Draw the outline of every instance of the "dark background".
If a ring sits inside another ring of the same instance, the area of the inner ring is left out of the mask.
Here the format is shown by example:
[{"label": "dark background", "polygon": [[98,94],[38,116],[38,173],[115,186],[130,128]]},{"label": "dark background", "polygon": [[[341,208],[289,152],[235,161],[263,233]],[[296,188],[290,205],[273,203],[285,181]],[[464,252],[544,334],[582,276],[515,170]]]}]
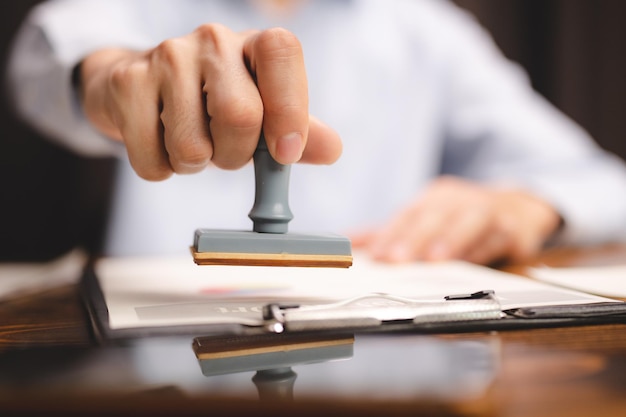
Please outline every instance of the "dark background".
[{"label": "dark background", "polygon": [[[626,157],[626,119],[623,115],[626,103],[626,2],[619,0],[455,0],[458,4],[474,13],[478,19],[492,34],[505,55],[521,64],[527,70],[536,89],[590,132],[602,147]],[[47,260],[59,255],[79,244],[94,252],[98,251],[110,196],[113,160],[91,160],[80,158],[42,139],[34,132],[14,118],[10,104],[4,100],[4,86],[0,86],[0,183],[0,261]],[[4,66],[9,41],[24,15],[39,0],[5,0],[0,3],[0,74],[4,79]]]},{"label": "dark background", "polygon": [[3,0],[0,4],[0,73],[1,77],[0,89],[0,261],[47,260],[60,255],[77,245],[82,246],[93,252],[98,251],[102,235],[112,181],[113,160],[90,160],[81,158],[45,140],[14,117],[12,107],[5,97],[4,73],[10,39],[29,9],[42,0]]}]

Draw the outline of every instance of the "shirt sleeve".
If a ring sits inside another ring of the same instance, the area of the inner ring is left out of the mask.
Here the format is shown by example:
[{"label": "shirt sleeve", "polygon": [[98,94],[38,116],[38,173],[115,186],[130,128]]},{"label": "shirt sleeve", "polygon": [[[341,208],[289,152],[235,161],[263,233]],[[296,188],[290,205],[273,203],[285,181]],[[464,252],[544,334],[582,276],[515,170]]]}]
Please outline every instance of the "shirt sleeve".
[{"label": "shirt sleeve", "polygon": [[440,18],[447,21],[445,34],[439,34],[442,57],[443,80],[446,111],[443,173],[457,175],[478,181],[525,188],[551,204],[559,211],[564,221],[564,228],[555,241],[570,244],[591,244],[610,241],[626,241],[626,166],[620,158],[601,149],[585,131],[533,90],[525,73],[516,65],[506,60],[487,33],[467,13],[441,2],[434,7]]},{"label": "shirt sleeve", "polygon": [[124,149],[121,144],[104,136],[94,129],[84,116],[79,101],[79,97],[72,84],[72,72],[76,65],[89,53],[103,47],[147,48],[154,43],[140,31],[136,29],[138,25],[133,21],[138,15],[140,2],[113,0],[57,0],[44,3],[32,10],[18,32],[13,43],[7,73],[8,90],[18,115],[49,138],[80,154],[87,156],[107,156],[121,154]]}]

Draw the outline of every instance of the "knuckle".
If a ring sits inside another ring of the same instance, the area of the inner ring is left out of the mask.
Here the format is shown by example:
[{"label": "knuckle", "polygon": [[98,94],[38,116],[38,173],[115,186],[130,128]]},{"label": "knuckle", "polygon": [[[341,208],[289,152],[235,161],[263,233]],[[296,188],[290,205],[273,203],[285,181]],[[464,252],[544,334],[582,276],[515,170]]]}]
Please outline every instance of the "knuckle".
[{"label": "knuckle", "polygon": [[202,41],[214,43],[219,44],[221,40],[231,33],[230,29],[225,26],[221,24],[215,23],[207,23],[200,26],[196,28],[194,32]]},{"label": "knuckle", "polygon": [[203,47],[200,49],[206,53],[201,54],[202,58],[207,59],[212,56],[220,56],[228,54],[228,40],[234,34],[230,29],[223,25],[214,23],[209,24],[204,24],[198,27],[193,33],[199,43]]},{"label": "knuckle", "polygon": [[159,66],[164,66],[175,70],[180,68],[185,56],[188,55],[189,46],[187,41],[183,38],[172,38],[163,41],[158,45],[156,46],[152,52],[152,60],[158,62]]},{"label": "knuckle", "polygon": [[112,90],[117,94],[123,94],[131,91],[137,88],[138,86],[143,84],[143,81],[147,75],[147,71],[143,62],[137,61],[123,65],[116,65],[111,71],[109,78],[109,83]]},{"label": "knuckle", "polygon": [[263,104],[260,99],[253,99],[246,97],[234,97],[225,101],[220,104],[212,115],[212,118],[219,120],[223,124],[233,129],[237,129],[246,130],[260,128],[263,121]]}]

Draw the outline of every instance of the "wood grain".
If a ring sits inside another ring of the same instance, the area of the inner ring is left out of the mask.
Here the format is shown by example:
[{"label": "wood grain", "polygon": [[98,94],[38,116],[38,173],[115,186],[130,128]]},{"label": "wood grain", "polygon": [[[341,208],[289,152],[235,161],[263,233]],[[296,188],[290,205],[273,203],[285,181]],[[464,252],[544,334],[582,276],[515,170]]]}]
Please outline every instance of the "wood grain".
[{"label": "wood grain", "polygon": [[91,336],[90,326],[76,285],[65,286],[18,298],[0,303],[0,352],[7,350],[41,347],[93,346],[93,340]]},{"label": "wood grain", "polygon": [[[163,387],[140,383],[129,377],[129,385],[85,393],[85,381],[97,381],[109,374],[133,373],[135,359],[141,363],[140,351],[129,350],[126,362],[119,360],[126,347],[119,350],[112,346],[98,346],[92,337],[77,286],[67,286],[39,294],[0,303],[0,409],[9,414],[30,415],[165,415],[271,415],[275,417],[283,415],[315,416],[320,415],[452,416],[547,417],[566,415],[570,417],[607,416],[622,417],[626,411],[626,324],[472,333],[414,337],[493,345],[498,353],[492,386],[478,397],[465,401],[418,398],[404,401],[380,400],[376,398],[351,398],[315,399],[298,390],[299,401],[285,404],[207,396],[192,398],[184,394],[176,384]],[[549,251],[528,263],[544,262],[555,266],[590,265],[626,259],[626,247],[559,249]],[[72,378],[62,384],[53,378],[69,369]],[[374,360],[385,361],[385,349]],[[524,265],[511,265],[506,267],[523,270]],[[355,348],[356,358],[361,340],[357,338]],[[162,343],[158,339],[143,342]],[[173,377],[171,383],[181,382]]]}]

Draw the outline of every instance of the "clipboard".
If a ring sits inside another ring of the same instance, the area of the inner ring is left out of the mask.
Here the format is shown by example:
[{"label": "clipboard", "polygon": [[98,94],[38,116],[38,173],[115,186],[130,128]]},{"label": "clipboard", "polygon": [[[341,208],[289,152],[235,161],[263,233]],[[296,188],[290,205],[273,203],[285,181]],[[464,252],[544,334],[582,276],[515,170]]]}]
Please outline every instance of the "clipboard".
[{"label": "clipboard", "polygon": [[[526,306],[514,308],[501,308],[497,293],[489,289],[480,289],[472,293],[452,294],[437,300],[421,300],[386,294],[374,293],[341,301],[316,303],[299,303],[269,302],[265,300],[249,300],[251,310],[257,312],[254,320],[245,319],[237,321],[228,319],[199,324],[182,324],[124,328],[111,328],[107,303],[94,264],[90,263],[85,269],[81,282],[81,289],[86,308],[90,316],[95,335],[101,342],[146,337],[184,335],[196,337],[222,336],[226,335],[313,334],[410,332],[423,334],[454,333],[572,326],[615,323],[626,323],[626,302],[611,300],[581,304]],[[223,309],[228,300],[215,300],[214,308]]]}]

